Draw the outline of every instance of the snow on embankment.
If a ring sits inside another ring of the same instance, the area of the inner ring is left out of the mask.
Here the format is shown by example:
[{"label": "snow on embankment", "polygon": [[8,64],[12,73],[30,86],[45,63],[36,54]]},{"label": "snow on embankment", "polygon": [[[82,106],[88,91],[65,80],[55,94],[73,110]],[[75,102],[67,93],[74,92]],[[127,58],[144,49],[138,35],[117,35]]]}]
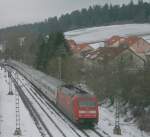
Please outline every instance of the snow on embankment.
[{"label": "snow on embankment", "polygon": [[150,24],[127,24],[123,25],[114,25],[108,26],[94,27],[81,29],[65,32],[65,35],[66,39],[72,39],[76,41],[78,43],[98,43],[98,45],[102,46],[103,41],[109,38],[114,35],[126,36],[135,35],[142,36],[142,37],[146,36],[150,36]]},{"label": "snow on embankment", "polygon": [[[3,71],[5,70],[0,70],[0,133],[0,137],[15,137],[14,133],[16,126],[16,121],[15,99],[15,95],[11,96],[8,95],[9,88],[8,83],[8,78],[6,72]],[[25,137],[41,137],[41,136],[34,123],[34,122],[30,116],[29,112],[28,112],[20,98],[20,110],[21,126],[22,136]],[[13,87],[13,92],[15,92],[14,85]]]},{"label": "snow on embankment", "polygon": [[100,120],[98,125],[102,131],[104,131],[110,135],[112,137],[150,137],[150,133],[147,133],[138,129],[136,122],[135,123],[134,119],[128,122],[125,122],[125,119],[128,117],[130,117],[130,112],[127,117],[127,115],[120,115],[120,126],[122,134],[123,135],[115,135],[113,134],[113,130],[115,126],[115,107],[111,106],[113,107],[107,107],[106,104],[100,107]]}]

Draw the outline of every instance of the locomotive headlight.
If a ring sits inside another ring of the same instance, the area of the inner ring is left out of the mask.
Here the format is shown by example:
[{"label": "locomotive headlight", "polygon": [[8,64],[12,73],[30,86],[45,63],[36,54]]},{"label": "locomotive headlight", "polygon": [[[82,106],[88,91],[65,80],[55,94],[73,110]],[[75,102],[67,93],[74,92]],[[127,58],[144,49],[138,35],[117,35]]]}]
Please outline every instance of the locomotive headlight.
[{"label": "locomotive headlight", "polygon": [[96,111],[94,110],[87,110],[89,111],[83,110],[79,110],[79,113],[82,114],[96,114]]},{"label": "locomotive headlight", "polygon": [[81,114],[83,114],[87,113],[87,111],[81,110],[79,110],[80,115]]},{"label": "locomotive headlight", "polygon": [[96,111],[94,110],[87,112],[91,114],[96,114]]}]

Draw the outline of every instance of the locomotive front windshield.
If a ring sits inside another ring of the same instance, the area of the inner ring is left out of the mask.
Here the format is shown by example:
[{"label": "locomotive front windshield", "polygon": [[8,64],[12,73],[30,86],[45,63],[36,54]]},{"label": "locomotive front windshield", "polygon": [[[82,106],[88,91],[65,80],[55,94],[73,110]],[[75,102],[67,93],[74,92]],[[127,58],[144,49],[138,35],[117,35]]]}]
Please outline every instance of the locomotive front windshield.
[{"label": "locomotive front windshield", "polygon": [[82,107],[95,107],[96,106],[96,102],[92,101],[79,101],[79,106]]}]

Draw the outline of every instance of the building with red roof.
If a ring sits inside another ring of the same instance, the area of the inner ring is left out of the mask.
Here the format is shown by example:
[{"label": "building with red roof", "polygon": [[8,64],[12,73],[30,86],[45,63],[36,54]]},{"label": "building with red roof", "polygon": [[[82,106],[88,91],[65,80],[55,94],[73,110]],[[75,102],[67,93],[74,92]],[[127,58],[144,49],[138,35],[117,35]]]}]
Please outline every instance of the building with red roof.
[{"label": "building with red roof", "polygon": [[90,51],[94,49],[90,46],[88,45],[90,44],[84,43],[78,44],[73,40],[67,40],[69,46],[71,51],[75,54],[78,55],[79,55],[83,52],[88,51]]},{"label": "building with red roof", "polygon": [[105,47],[117,47],[128,48],[130,49],[138,55],[144,58],[146,57],[144,57],[147,52],[150,51],[150,45],[147,41],[140,37],[135,36],[123,37],[125,38],[118,36],[114,36],[110,38],[105,41]]},{"label": "building with red roof", "polygon": [[130,69],[131,68],[141,67],[141,66],[143,67],[145,63],[145,60],[140,56],[139,56],[129,48],[115,47],[102,47],[94,51],[92,51],[90,52],[85,55],[85,61],[89,64],[93,64],[89,62],[91,62],[101,64],[101,66],[103,66],[107,64],[108,65],[117,66],[121,61],[126,67],[126,68]]},{"label": "building with red roof", "polygon": [[118,46],[126,40],[124,39],[126,38],[122,37],[116,35],[114,36],[113,36],[105,41],[105,47],[120,47]]}]

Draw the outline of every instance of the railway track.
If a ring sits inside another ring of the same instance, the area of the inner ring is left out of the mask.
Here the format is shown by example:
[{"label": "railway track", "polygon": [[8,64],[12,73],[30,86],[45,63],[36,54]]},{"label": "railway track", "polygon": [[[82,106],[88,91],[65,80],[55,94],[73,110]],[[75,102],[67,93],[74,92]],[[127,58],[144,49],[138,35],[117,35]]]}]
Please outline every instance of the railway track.
[{"label": "railway track", "polygon": [[[32,85],[32,87],[34,87],[29,89],[31,90],[35,89],[34,94],[39,94],[39,95],[42,99],[43,101],[44,99],[44,102],[58,114],[65,122],[67,122],[70,127],[74,130],[76,128],[77,128],[88,137],[91,137],[87,132],[86,130],[83,130],[77,127],[74,127],[74,123],[73,123],[64,115],[61,114],[63,113],[60,114],[59,110],[55,107],[53,103],[49,103],[52,102],[41,92],[40,91],[36,86],[31,83]],[[104,137],[100,132],[95,129],[93,129],[89,130],[93,132],[97,135],[95,136]],[[110,136],[103,131],[106,136],[107,134],[107,137],[111,137]],[[99,128],[98,130],[100,130]]]},{"label": "railway track", "polygon": [[[88,130],[83,130],[76,127],[72,127],[75,126],[71,124],[73,123],[68,123],[71,121],[65,120],[67,119],[63,117],[61,113],[60,115],[59,111],[58,113],[56,109],[55,112],[57,112],[58,115],[66,122],[67,122],[67,123],[72,130],[80,137],[83,137],[75,130],[79,129],[78,130],[83,133],[86,137],[90,137],[94,135],[94,137],[98,137],[96,136],[101,137],[103,137],[99,132],[93,129],[87,131]],[[51,103],[50,105],[47,101],[46,103],[49,104],[47,105],[51,107],[49,108],[53,108],[54,111],[54,106],[53,107]],[[39,97],[38,98],[42,101]],[[35,93],[34,93],[35,95],[37,94]],[[29,89],[32,90],[34,89]],[[89,133],[87,132],[89,131]],[[91,133],[92,131],[92,135]]]},{"label": "railway track", "polygon": [[73,132],[75,132],[75,134],[76,134],[80,137],[81,137],[83,136],[79,134],[81,133],[78,133],[77,129],[69,124],[68,123],[64,117],[61,115],[63,114],[61,114],[56,110],[55,109],[51,104],[48,104],[48,102],[43,101],[33,90],[31,87],[30,90],[34,93],[32,94],[36,95],[39,100],[44,104],[45,104],[45,105],[49,111],[53,110],[52,114],[53,113],[56,113],[66,124],[66,121],[69,127],[70,127]]},{"label": "railway track", "polygon": [[28,110],[34,121],[36,126],[37,126],[38,129],[41,134],[42,137],[53,137],[51,133],[48,129],[41,117],[33,106],[29,99],[28,99],[21,88],[18,84],[14,77],[12,77],[12,80],[17,91],[18,91],[19,95],[22,100],[24,104]]},{"label": "railway track", "polygon": [[32,95],[32,97],[39,106],[41,109],[42,111],[43,109],[43,111],[50,120],[51,122],[52,120],[52,122],[60,132],[61,134],[62,132],[63,137],[67,137],[65,134],[58,125],[57,123],[56,125],[56,123],[52,118],[48,112],[44,109],[40,103],[34,96],[34,95],[31,94],[29,90],[28,91],[30,95],[31,97]]},{"label": "railway track", "polygon": [[[59,131],[62,135],[63,137],[67,137],[66,133],[64,133],[62,129],[60,127],[51,117],[49,113],[56,113],[54,114],[61,118],[64,122],[64,123],[68,125],[70,129],[68,130],[72,130],[73,133],[74,131],[75,136],[80,137],[103,137],[105,136],[101,134],[101,133],[94,129],[85,130],[81,129],[76,126],[58,110],[55,105],[51,103],[49,99],[48,100],[42,92],[40,92],[40,91],[35,85],[19,72],[22,78],[23,76],[24,80],[28,82],[28,84],[25,83],[20,80],[20,86],[26,90],[32,98],[33,98],[40,108],[45,114],[54,124]],[[46,111],[46,109],[43,109],[43,104],[48,111],[49,109],[49,112]],[[30,86],[26,86],[28,85],[30,84]],[[50,137],[53,135],[49,135]],[[46,128],[46,125],[45,126]]]},{"label": "railway track", "polygon": [[[51,117],[50,113],[54,114],[52,113],[55,113],[47,107],[43,108],[45,107],[43,105],[45,104],[41,105],[42,104],[42,100],[41,100],[36,97],[35,98],[35,94],[33,94],[33,89],[27,87],[27,84],[25,84],[21,81],[18,82],[20,82],[20,86],[25,89],[24,92],[25,94],[25,90],[28,91],[28,92],[31,98],[32,97],[35,101],[40,107],[41,110],[42,108],[42,110],[53,123],[61,133],[62,133],[63,137],[72,136],[70,135],[66,135],[67,130],[66,129],[64,134],[64,131],[60,128],[59,123],[56,123]],[[76,136],[79,137],[83,137],[81,136],[85,137],[85,135],[81,134],[79,134],[76,130],[72,128],[72,132],[75,132],[73,133],[77,135],[72,135],[76,137]],[[66,122],[62,123],[65,124],[66,124]],[[47,110],[49,109],[49,113]],[[33,102],[32,103],[33,105]]]},{"label": "railway track", "polygon": [[79,131],[83,133],[81,134],[84,134],[84,136],[89,137],[94,136],[92,135],[96,135],[93,137],[103,137],[103,135],[94,129],[88,130],[84,130],[77,127],[69,120],[68,119],[68,118],[61,113],[59,111],[47,97],[41,92],[40,91],[33,83],[30,83],[31,85],[28,90],[32,91],[31,96],[33,96],[32,93],[38,98],[41,102],[42,103],[47,106],[47,109],[50,109],[51,112],[51,108],[59,117],[61,117],[62,120],[66,122],[73,131],[80,137],[82,137],[82,135],[79,135],[82,133],[78,133]]},{"label": "railway track", "polygon": [[[48,106],[47,103],[42,99],[44,98],[40,98],[36,92],[30,87],[30,88],[24,85],[24,87],[28,92],[33,99],[34,97],[34,101],[35,99],[37,103],[41,108],[42,109],[43,109],[43,106],[41,104],[45,105],[45,107],[48,111],[49,109],[49,112],[55,115],[56,115],[61,118],[61,121],[62,119],[65,125],[67,123],[67,126],[69,126],[72,131],[76,134],[76,136],[80,137],[84,136],[83,137],[85,136],[90,137],[88,136],[84,133],[80,133],[78,132],[82,132],[76,128],[72,126],[68,125],[68,122],[66,122],[66,119],[65,121],[63,117],[63,120],[61,115],[63,114],[61,114],[54,109],[54,107],[51,107],[53,106],[49,104]],[[48,115],[48,112],[45,110],[43,110],[47,115]],[[56,126],[57,125],[57,129],[58,128],[62,131],[59,127],[56,123],[55,121]],[[50,119],[53,121],[54,121],[52,118]],[[23,84],[21,81],[22,85],[23,85]],[[64,135],[65,137],[65,132]]]}]

